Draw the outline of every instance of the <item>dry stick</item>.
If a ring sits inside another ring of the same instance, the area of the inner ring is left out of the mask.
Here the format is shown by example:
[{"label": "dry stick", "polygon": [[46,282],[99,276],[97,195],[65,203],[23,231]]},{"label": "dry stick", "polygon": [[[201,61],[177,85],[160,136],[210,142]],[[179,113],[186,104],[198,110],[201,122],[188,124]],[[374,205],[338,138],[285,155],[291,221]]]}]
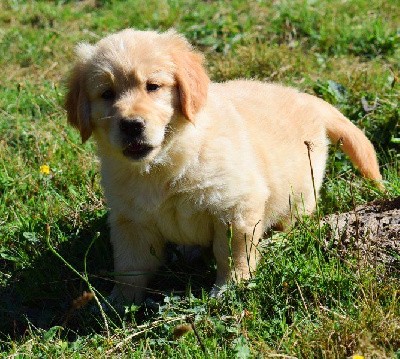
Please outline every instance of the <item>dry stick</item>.
[{"label": "dry stick", "polygon": [[349,319],[344,315],[340,314],[324,306],[320,305],[319,304],[319,308],[327,312],[331,313],[336,316],[342,319]]},{"label": "dry stick", "polygon": [[[304,145],[305,144],[307,148],[310,167],[312,181],[314,196],[316,206],[316,210],[318,219],[318,227],[319,247],[319,252],[322,241],[321,226],[321,221],[319,208],[317,200],[317,193],[315,185],[314,176],[314,172],[312,164],[311,155],[312,148],[313,144],[311,141],[304,141]],[[326,283],[325,277],[320,264],[319,257],[318,259],[318,263],[320,267],[321,273],[321,275],[325,283]]]},{"label": "dry stick", "polygon": [[168,320],[162,320],[156,321],[150,324],[151,325],[146,325],[138,326],[137,329],[144,328],[144,329],[137,332],[131,334],[125,338],[114,347],[106,352],[107,356],[108,355],[112,353],[124,345],[133,338],[142,334],[161,325],[161,324],[165,324],[181,320],[185,320],[188,316],[183,316],[175,318],[171,318]]},{"label": "dry stick", "polygon": [[317,199],[317,195],[314,178],[314,172],[312,164],[311,156],[310,152],[311,153],[313,145],[313,143],[309,141],[304,141],[304,145],[305,144],[307,148],[309,161],[311,173],[312,183],[313,187],[314,197],[316,205],[316,208],[318,220],[320,220],[319,205],[318,207]]},{"label": "dry stick", "polygon": [[303,295],[300,287],[297,281],[295,280],[296,285],[299,291],[303,304],[304,307],[310,320],[311,320],[311,316],[309,312],[308,308]]},{"label": "dry stick", "polygon": [[[313,186],[316,203],[317,212],[319,223],[319,231],[320,229],[320,216],[318,204],[316,198],[316,191],[314,181],[313,169],[310,155],[310,151],[312,151],[312,143],[308,141],[304,141],[305,145],[306,145],[308,150],[308,154],[311,171]],[[344,262],[350,266],[353,266],[350,262],[345,259],[340,257],[336,252],[330,251],[330,253],[334,254],[338,259]],[[339,146],[341,143],[342,139],[339,139],[338,144]],[[350,182],[350,189],[352,194],[352,187]],[[339,236],[339,240],[341,240],[341,236]],[[289,200],[290,202],[290,198],[289,196]],[[357,217],[357,213],[355,213],[356,215]],[[354,196],[353,199],[354,201]]]},{"label": "dry stick", "polygon": [[355,217],[356,236],[357,250],[357,270],[359,275],[360,269],[360,246],[361,248],[360,239],[359,227],[360,223],[358,213],[356,209],[356,205],[354,195],[352,181],[350,181],[350,191],[351,195],[352,203],[353,208]]},{"label": "dry stick", "polygon": [[304,141],[305,144],[307,148],[309,161],[311,174],[313,189],[317,215],[319,225],[318,226],[318,230],[319,242],[321,245],[322,241],[321,232],[320,217],[320,213],[318,204],[317,199],[317,193],[315,185],[314,174],[313,166],[312,165],[311,154],[313,144],[309,141]]},{"label": "dry stick", "polygon": [[356,209],[356,205],[355,200],[353,189],[352,181],[350,181],[350,190],[352,202],[352,204],[355,216],[356,222],[355,220],[356,228],[356,238],[359,245],[360,238],[359,227],[359,225],[360,223],[358,213]]},{"label": "dry stick", "polygon": [[191,325],[191,326],[196,337],[202,350],[205,355],[206,353],[206,349],[200,337],[196,328],[195,327],[193,318],[192,318],[188,316],[186,319]]},{"label": "dry stick", "polygon": [[[255,261],[257,261],[257,257],[256,259],[257,253],[257,247],[254,243],[254,238],[257,225],[262,221],[260,219],[255,225],[253,229],[252,237],[250,247],[250,253],[248,253],[247,247],[247,243],[245,243],[246,253],[247,260],[249,269],[250,278],[252,278],[253,274],[251,270],[252,269],[250,266],[250,257],[253,246],[256,249],[254,253],[255,258]],[[258,244],[260,240],[259,238],[257,244]]]}]

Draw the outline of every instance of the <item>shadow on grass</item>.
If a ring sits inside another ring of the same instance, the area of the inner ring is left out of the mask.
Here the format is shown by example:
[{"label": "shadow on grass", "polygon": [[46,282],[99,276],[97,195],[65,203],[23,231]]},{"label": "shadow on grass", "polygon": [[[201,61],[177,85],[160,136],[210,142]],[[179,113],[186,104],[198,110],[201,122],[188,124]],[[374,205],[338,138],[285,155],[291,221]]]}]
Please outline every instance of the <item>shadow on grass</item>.
[{"label": "shadow on grass", "polygon": [[[2,299],[0,305],[0,333],[15,338],[22,334],[30,327],[43,328],[45,329],[55,325],[62,325],[73,299],[81,295],[83,291],[87,289],[87,285],[60,260],[50,250],[46,250],[27,268],[14,272],[8,281],[9,285],[0,289],[0,295]],[[108,238],[106,215],[93,221],[89,227],[83,230],[77,235],[69,235],[70,241],[57,244],[57,252],[71,264],[78,272],[83,272],[84,266],[84,255],[95,233],[99,232],[100,236],[93,245],[87,258],[87,269],[88,273],[96,275],[92,281],[94,286],[100,290],[106,292],[111,288],[112,284],[98,278],[103,273],[112,269],[112,250]],[[65,233],[71,232],[63,223],[56,225]],[[71,323],[73,327],[75,323]]]},{"label": "shadow on grass", "polygon": [[[71,310],[72,301],[81,296],[84,291],[88,291],[87,284],[50,251],[46,250],[30,267],[15,272],[8,281],[8,286],[0,288],[0,339],[17,339],[23,337],[30,328],[48,329],[53,326],[62,326],[77,334],[84,334],[104,329],[101,315],[94,302],[81,309]],[[101,233],[93,244],[87,257],[87,271],[91,285],[107,297],[115,283],[112,276],[113,265],[111,245],[109,241],[109,232],[106,214],[92,222],[90,226],[76,235],[69,236],[69,241],[57,244],[57,252],[80,273],[84,273],[84,260],[85,254],[96,233]],[[168,245],[167,254],[167,264],[160,269],[149,286],[148,297],[157,302],[162,302],[165,296],[171,293],[183,295],[189,290],[195,295],[201,294],[202,289],[210,290],[216,273],[202,259],[199,251],[192,251],[189,256],[175,247]],[[151,311],[143,309],[136,312],[136,321],[141,321],[151,316]],[[58,227],[63,230],[62,224]]]}]

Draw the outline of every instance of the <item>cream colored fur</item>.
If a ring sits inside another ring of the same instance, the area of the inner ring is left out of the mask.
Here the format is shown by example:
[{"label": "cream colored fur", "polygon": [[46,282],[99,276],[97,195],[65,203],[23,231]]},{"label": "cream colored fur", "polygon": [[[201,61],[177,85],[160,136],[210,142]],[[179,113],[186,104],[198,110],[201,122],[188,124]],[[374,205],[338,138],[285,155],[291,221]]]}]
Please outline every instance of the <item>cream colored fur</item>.
[{"label": "cream colored fur", "polygon": [[[311,159],[316,190],[320,189],[323,179],[328,147],[328,136],[334,141],[342,140],[345,151],[365,176],[376,181],[381,180],[374,149],[362,132],[333,107],[320,99],[283,86],[253,81],[240,80],[223,83],[210,83],[202,64],[202,56],[194,51],[184,38],[172,31],[164,33],[144,32],[129,29],[105,38],[94,45],[83,44],[78,47],[78,59],[71,76],[66,102],[69,122],[80,130],[84,142],[93,134],[98,146],[103,184],[110,212],[109,219],[118,282],[112,294],[127,300],[142,302],[149,277],[162,263],[165,242],[212,246],[217,265],[217,277],[213,293],[230,280],[247,279],[254,270],[257,260],[256,246],[266,227],[287,225],[300,213],[310,213],[316,208],[306,141],[311,144]],[[144,120],[145,130],[139,142],[151,146],[152,150],[140,159],[133,159],[123,155],[124,144],[120,126],[120,119],[134,119],[138,117]],[[231,267],[227,231],[229,224],[233,230]],[[111,99],[104,98],[106,89],[111,89],[115,97]],[[160,85],[155,91],[148,90],[149,83]]]}]

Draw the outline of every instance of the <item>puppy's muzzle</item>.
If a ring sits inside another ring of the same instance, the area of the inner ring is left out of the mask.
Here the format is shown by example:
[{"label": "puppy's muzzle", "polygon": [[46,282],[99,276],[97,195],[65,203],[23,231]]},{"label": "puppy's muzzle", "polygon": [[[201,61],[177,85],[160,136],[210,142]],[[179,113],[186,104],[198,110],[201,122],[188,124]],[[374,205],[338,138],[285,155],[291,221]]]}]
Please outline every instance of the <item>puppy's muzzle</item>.
[{"label": "puppy's muzzle", "polygon": [[128,118],[124,118],[120,119],[119,126],[122,133],[122,134],[128,138],[135,139],[139,139],[143,134],[145,127],[145,121],[140,117],[136,117],[132,119]]},{"label": "puppy's muzzle", "polygon": [[121,133],[123,148],[123,154],[128,157],[135,160],[139,160],[143,158],[150,153],[153,147],[147,144],[144,138],[145,122],[143,118],[139,117],[133,118],[121,118],[119,121],[119,126]]}]

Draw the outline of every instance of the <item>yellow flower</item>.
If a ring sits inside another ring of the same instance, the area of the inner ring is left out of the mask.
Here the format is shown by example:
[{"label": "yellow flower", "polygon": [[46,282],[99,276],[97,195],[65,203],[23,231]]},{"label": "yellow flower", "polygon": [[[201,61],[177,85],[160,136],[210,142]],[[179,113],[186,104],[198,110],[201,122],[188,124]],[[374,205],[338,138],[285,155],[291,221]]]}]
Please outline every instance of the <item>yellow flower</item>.
[{"label": "yellow flower", "polygon": [[364,359],[364,356],[356,354],[352,356],[352,359]]},{"label": "yellow flower", "polygon": [[40,168],[40,173],[42,174],[49,175],[50,173],[50,167],[47,165],[41,165]]}]

